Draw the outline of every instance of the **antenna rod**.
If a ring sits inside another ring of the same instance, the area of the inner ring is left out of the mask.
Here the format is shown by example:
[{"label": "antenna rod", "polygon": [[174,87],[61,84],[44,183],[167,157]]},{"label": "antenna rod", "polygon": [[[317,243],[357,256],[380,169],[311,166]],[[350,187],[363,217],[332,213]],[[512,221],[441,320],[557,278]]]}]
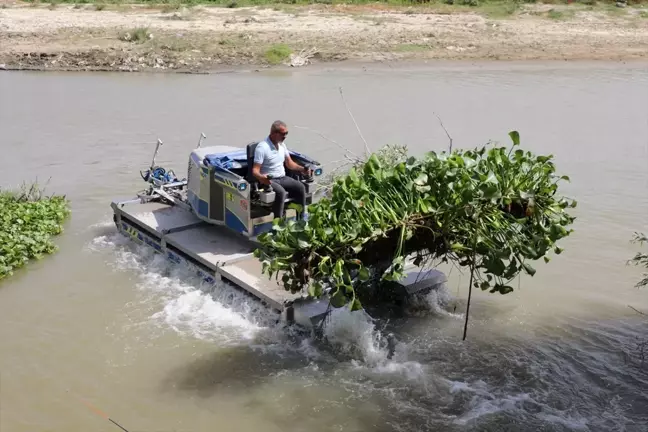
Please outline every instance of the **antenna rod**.
[{"label": "antenna rod", "polygon": [[150,168],[151,172],[152,172],[155,165],[155,161],[159,148],[163,143],[159,138],[157,141],[157,143],[153,157]]},{"label": "antenna rod", "polygon": [[84,400],[83,399],[83,403],[94,412],[115,425],[125,432],[129,432],[129,431],[107,415],[107,414],[97,408],[93,406],[88,402]]},{"label": "antenna rod", "polygon": [[199,140],[197,148],[200,148],[202,143],[203,139],[206,139],[206,135],[203,133],[201,133],[201,136]]}]

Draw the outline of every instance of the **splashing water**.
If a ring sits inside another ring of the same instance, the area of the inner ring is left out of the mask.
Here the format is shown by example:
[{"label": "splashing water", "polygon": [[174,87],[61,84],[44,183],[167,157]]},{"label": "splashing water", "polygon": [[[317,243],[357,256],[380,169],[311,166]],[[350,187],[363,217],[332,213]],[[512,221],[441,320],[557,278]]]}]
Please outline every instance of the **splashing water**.
[{"label": "splashing water", "polygon": [[[312,358],[319,358],[325,355],[310,334],[306,335],[293,328],[287,328],[278,322],[278,316],[256,301],[230,285],[220,282],[215,285],[208,285],[195,276],[185,267],[171,263],[148,247],[134,243],[119,233],[97,236],[87,246],[89,250],[96,252],[111,250],[115,252],[113,261],[108,262],[117,271],[135,272],[138,276],[137,288],[147,295],[147,303],[156,298],[160,303],[159,309],[148,318],[158,326],[166,326],[185,336],[215,341],[221,344],[249,344],[258,350],[292,350]],[[352,312],[345,308],[333,309],[323,328],[327,348],[332,348],[337,359],[351,361],[355,368],[373,368],[383,373],[403,373],[415,377],[422,373],[420,364],[407,361],[407,344],[393,340],[393,336],[378,329],[376,321],[363,311]],[[431,292],[416,304],[417,311],[423,309],[440,314],[449,314],[443,308],[450,299],[446,289]]]},{"label": "splashing water", "polygon": [[[642,402],[627,399],[634,390],[626,389],[624,397],[602,399],[604,388],[581,387],[591,367],[605,369],[608,359],[594,358],[569,370],[570,359],[584,355],[586,349],[580,348],[573,354],[547,336],[540,336],[534,347],[515,339],[481,333],[471,341],[463,343],[430,324],[438,321],[462,319],[462,315],[447,311],[453,300],[446,288],[431,292],[414,303],[414,313],[424,330],[418,337],[409,337],[401,331],[395,339],[387,324],[371,317],[363,311],[352,312],[345,308],[333,309],[322,329],[323,341],[280,324],[276,315],[254,300],[227,284],[206,285],[180,266],[172,264],[149,248],[136,245],[119,233],[97,236],[87,247],[94,252],[110,251],[109,265],[119,272],[133,272],[136,276],[136,286],[148,307],[155,306],[145,319],[155,327],[172,330],[184,337],[214,342],[219,347],[234,346],[257,353],[260,366],[301,363],[301,368],[275,372],[272,376],[286,385],[313,385],[336,392],[346,392],[348,401],[372,401],[384,406],[383,421],[395,430],[414,431],[434,429],[461,430],[475,426],[500,428],[517,427],[521,430],[603,430],[616,430],[625,424],[624,412]],[[592,391],[585,404],[575,404],[570,393],[585,394]],[[583,328],[575,327],[569,338],[580,337]],[[606,332],[596,338],[619,338]],[[638,385],[644,385],[642,379],[637,377]],[[618,379],[612,386],[621,385]]]}]

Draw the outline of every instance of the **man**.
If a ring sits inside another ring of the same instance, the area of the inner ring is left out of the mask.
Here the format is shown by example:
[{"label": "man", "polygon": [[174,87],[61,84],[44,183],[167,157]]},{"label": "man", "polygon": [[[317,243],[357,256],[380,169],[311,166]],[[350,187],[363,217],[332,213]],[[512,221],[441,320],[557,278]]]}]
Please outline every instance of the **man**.
[{"label": "man", "polygon": [[305,186],[299,181],[286,176],[285,168],[311,176],[311,170],[299,165],[292,160],[284,143],[288,130],[285,123],[278,120],[272,124],[269,136],[264,140],[258,143],[255,150],[252,173],[259,182],[265,185],[271,185],[276,194],[273,209],[274,217],[283,217],[285,200],[290,195],[303,209],[302,217],[306,217],[306,195]]}]

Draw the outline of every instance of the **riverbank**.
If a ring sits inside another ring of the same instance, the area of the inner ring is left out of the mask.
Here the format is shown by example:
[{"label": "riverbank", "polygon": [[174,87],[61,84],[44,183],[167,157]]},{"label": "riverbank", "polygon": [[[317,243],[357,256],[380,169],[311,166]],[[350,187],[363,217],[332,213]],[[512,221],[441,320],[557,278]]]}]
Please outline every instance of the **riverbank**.
[{"label": "riverbank", "polygon": [[283,5],[255,7],[236,7],[236,2],[231,2],[230,7],[184,6],[179,3],[158,6],[113,4],[14,3],[0,2],[0,64],[3,69],[152,71],[207,72],[226,67],[246,66],[261,67],[280,65],[302,66],[311,62],[325,62],[346,60],[369,61],[426,60],[627,60],[648,58],[648,9],[641,7],[618,8],[613,5],[601,6],[497,3],[474,7],[444,5],[419,7],[364,5]]}]

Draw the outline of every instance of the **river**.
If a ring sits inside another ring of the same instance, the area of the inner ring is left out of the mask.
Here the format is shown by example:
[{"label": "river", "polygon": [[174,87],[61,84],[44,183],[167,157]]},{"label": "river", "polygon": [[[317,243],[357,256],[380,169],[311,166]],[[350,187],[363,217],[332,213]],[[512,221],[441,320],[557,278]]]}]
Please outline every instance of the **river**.
[{"label": "river", "polygon": [[[284,71],[195,75],[12,72],[0,74],[0,185],[5,187],[38,179],[51,192],[64,193],[71,199],[73,214],[58,242],[60,250],[0,283],[0,428],[3,432],[85,430],[114,432],[120,429],[91,408],[99,409],[130,431],[486,431],[644,431],[648,429],[648,370],[628,361],[623,352],[633,353],[638,337],[648,337],[648,323],[627,306],[648,309],[648,293],[634,288],[641,271],[625,264],[639,249],[629,243],[634,231],[648,231],[648,69],[646,64],[600,63],[487,63],[314,67]],[[210,290],[115,233],[109,205],[113,198],[130,197],[144,186],[138,171],[148,166],[157,138],[164,140],[158,162],[183,176],[189,153],[203,131],[209,144],[243,145],[266,136],[272,121],[280,118],[289,124],[288,146],[315,156],[330,167],[342,155],[338,146],[312,131],[317,131],[357,152],[363,145],[338,88],[372,149],[391,143],[407,144],[412,154],[445,149],[449,142],[434,113],[440,115],[456,147],[474,147],[491,140],[506,141],[509,130],[519,130],[524,149],[555,155],[558,172],[572,177],[562,190],[578,201],[574,234],[564,242],[565,252],[547,264],[538,264],[536,277],[523,277],[518,290],[506,296],[474,294],[467,342],[461,340],[468,277],[452,270],[447,288],[436,295],[431,313],[384,328],[359,316],[341,313],[326,330],[336,347],[325,347],[275,325],[266,311],[228,287]],[[392,359],[377,341],[381,332],[393,331],[399,344]]]}]

